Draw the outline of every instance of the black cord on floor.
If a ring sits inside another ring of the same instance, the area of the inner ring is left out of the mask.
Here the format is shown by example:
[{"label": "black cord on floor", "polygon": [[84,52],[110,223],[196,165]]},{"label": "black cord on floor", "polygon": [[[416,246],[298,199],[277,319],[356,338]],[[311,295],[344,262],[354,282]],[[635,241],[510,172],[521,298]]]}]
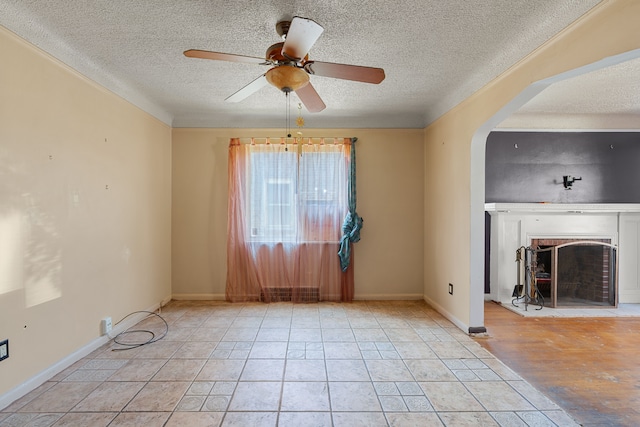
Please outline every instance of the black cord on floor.
[{"label": "black cord on floor", "polygon": [[[129,317],[135,314],[147,313],[148,315],[144,320],[152,316],[158,317],[165,324],[165,329],[163,333],[156,337],[156,334],[152,330],[136,329],[129,329],[122,332],[115,336],[112,340],[117,344],[125,347],[121,348],[115,348],[111,351],[119,351],[132,349],[156,342],[164,338],[168,332],[168,324],[164,318],[157,313],[148,311],[137,311],[129,314],[116,323],[116,325],[120,323]],[[123,342],[119,341],[119,338],[133,333],[138,333],[149,334],[150,336],[148,340],[140,342]]]}]

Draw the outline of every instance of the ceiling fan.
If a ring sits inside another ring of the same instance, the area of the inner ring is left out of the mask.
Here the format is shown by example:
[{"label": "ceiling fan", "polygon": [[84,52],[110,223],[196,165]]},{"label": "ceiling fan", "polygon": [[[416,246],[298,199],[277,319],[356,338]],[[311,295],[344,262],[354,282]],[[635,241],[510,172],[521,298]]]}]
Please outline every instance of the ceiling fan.
[{"label": "ceiling fan", "polygon": [[291,21],[281,21],[276,24],[276,31],[285,40],[270,46],[267,50],[264,58],[255,57],[193,49],[183,52],[186,57],[266,65],[273,67],[265,73],[227,98],[226,102],[240,102],[269,83],[287,94],[294,90],[309,112],[318,112],[323,110],[326,106],[309,81],[309,74],[314,75],[377,84],[385,79],[384,69],[352,65],[315,61],[309,60],[308,52],[325,29],[314,21],[310,19],[299,17],[293,17]]}]

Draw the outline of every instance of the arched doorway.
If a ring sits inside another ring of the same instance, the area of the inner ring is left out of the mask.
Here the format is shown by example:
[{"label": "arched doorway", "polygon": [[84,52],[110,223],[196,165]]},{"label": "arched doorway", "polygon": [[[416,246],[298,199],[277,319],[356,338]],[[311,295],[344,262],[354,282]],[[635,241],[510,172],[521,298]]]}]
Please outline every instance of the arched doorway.
[{"label": "arched doorway", "polygon": [[470,223],[470,272],[470,325],[484,325],[484,308],[485,228],[485,157],[486,141],[489,133],[509,117],[551,85],[562,84],[563,81],[595,71],[600,70],[640,58],[640,49],[639,49],[606,58],[587,65],[534,83],[529,86],[504,106],[475,131],[471,144],[470,177]]}]

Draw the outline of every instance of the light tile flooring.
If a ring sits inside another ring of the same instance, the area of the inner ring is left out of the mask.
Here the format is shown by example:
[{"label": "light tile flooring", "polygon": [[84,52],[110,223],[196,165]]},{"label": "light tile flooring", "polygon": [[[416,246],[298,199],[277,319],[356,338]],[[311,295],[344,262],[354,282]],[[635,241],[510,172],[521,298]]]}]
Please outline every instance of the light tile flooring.
[{"label": "light tile flooring", "polygon": [[[412,301],[299,304],[233,304],[221,302],[183,302],[173,301],[161,311],[169,326],[167,337],[155,343],[127,351],[112,351],[113,344],[101,348],[0,412],[0,426],[276,426],[509,426],[577,426],[566,413],[491,355],[472,339],[423,302]],[[137,326],[158,332],[162,329],[159,319],[151,317]]]}]

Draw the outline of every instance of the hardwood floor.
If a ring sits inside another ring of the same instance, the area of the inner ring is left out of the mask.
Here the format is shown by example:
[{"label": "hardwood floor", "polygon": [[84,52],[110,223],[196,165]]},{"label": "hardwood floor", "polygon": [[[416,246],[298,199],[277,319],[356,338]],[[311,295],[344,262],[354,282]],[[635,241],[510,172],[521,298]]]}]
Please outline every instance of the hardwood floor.
[{"label": "hardwood floor", "polygon": [[489,337],[475,339],[485,348],[559,405],[585,426],[640,426],[640,318],[528,318],[522,317],[493,302],[486,302],[485,307],[485,323]]}]

